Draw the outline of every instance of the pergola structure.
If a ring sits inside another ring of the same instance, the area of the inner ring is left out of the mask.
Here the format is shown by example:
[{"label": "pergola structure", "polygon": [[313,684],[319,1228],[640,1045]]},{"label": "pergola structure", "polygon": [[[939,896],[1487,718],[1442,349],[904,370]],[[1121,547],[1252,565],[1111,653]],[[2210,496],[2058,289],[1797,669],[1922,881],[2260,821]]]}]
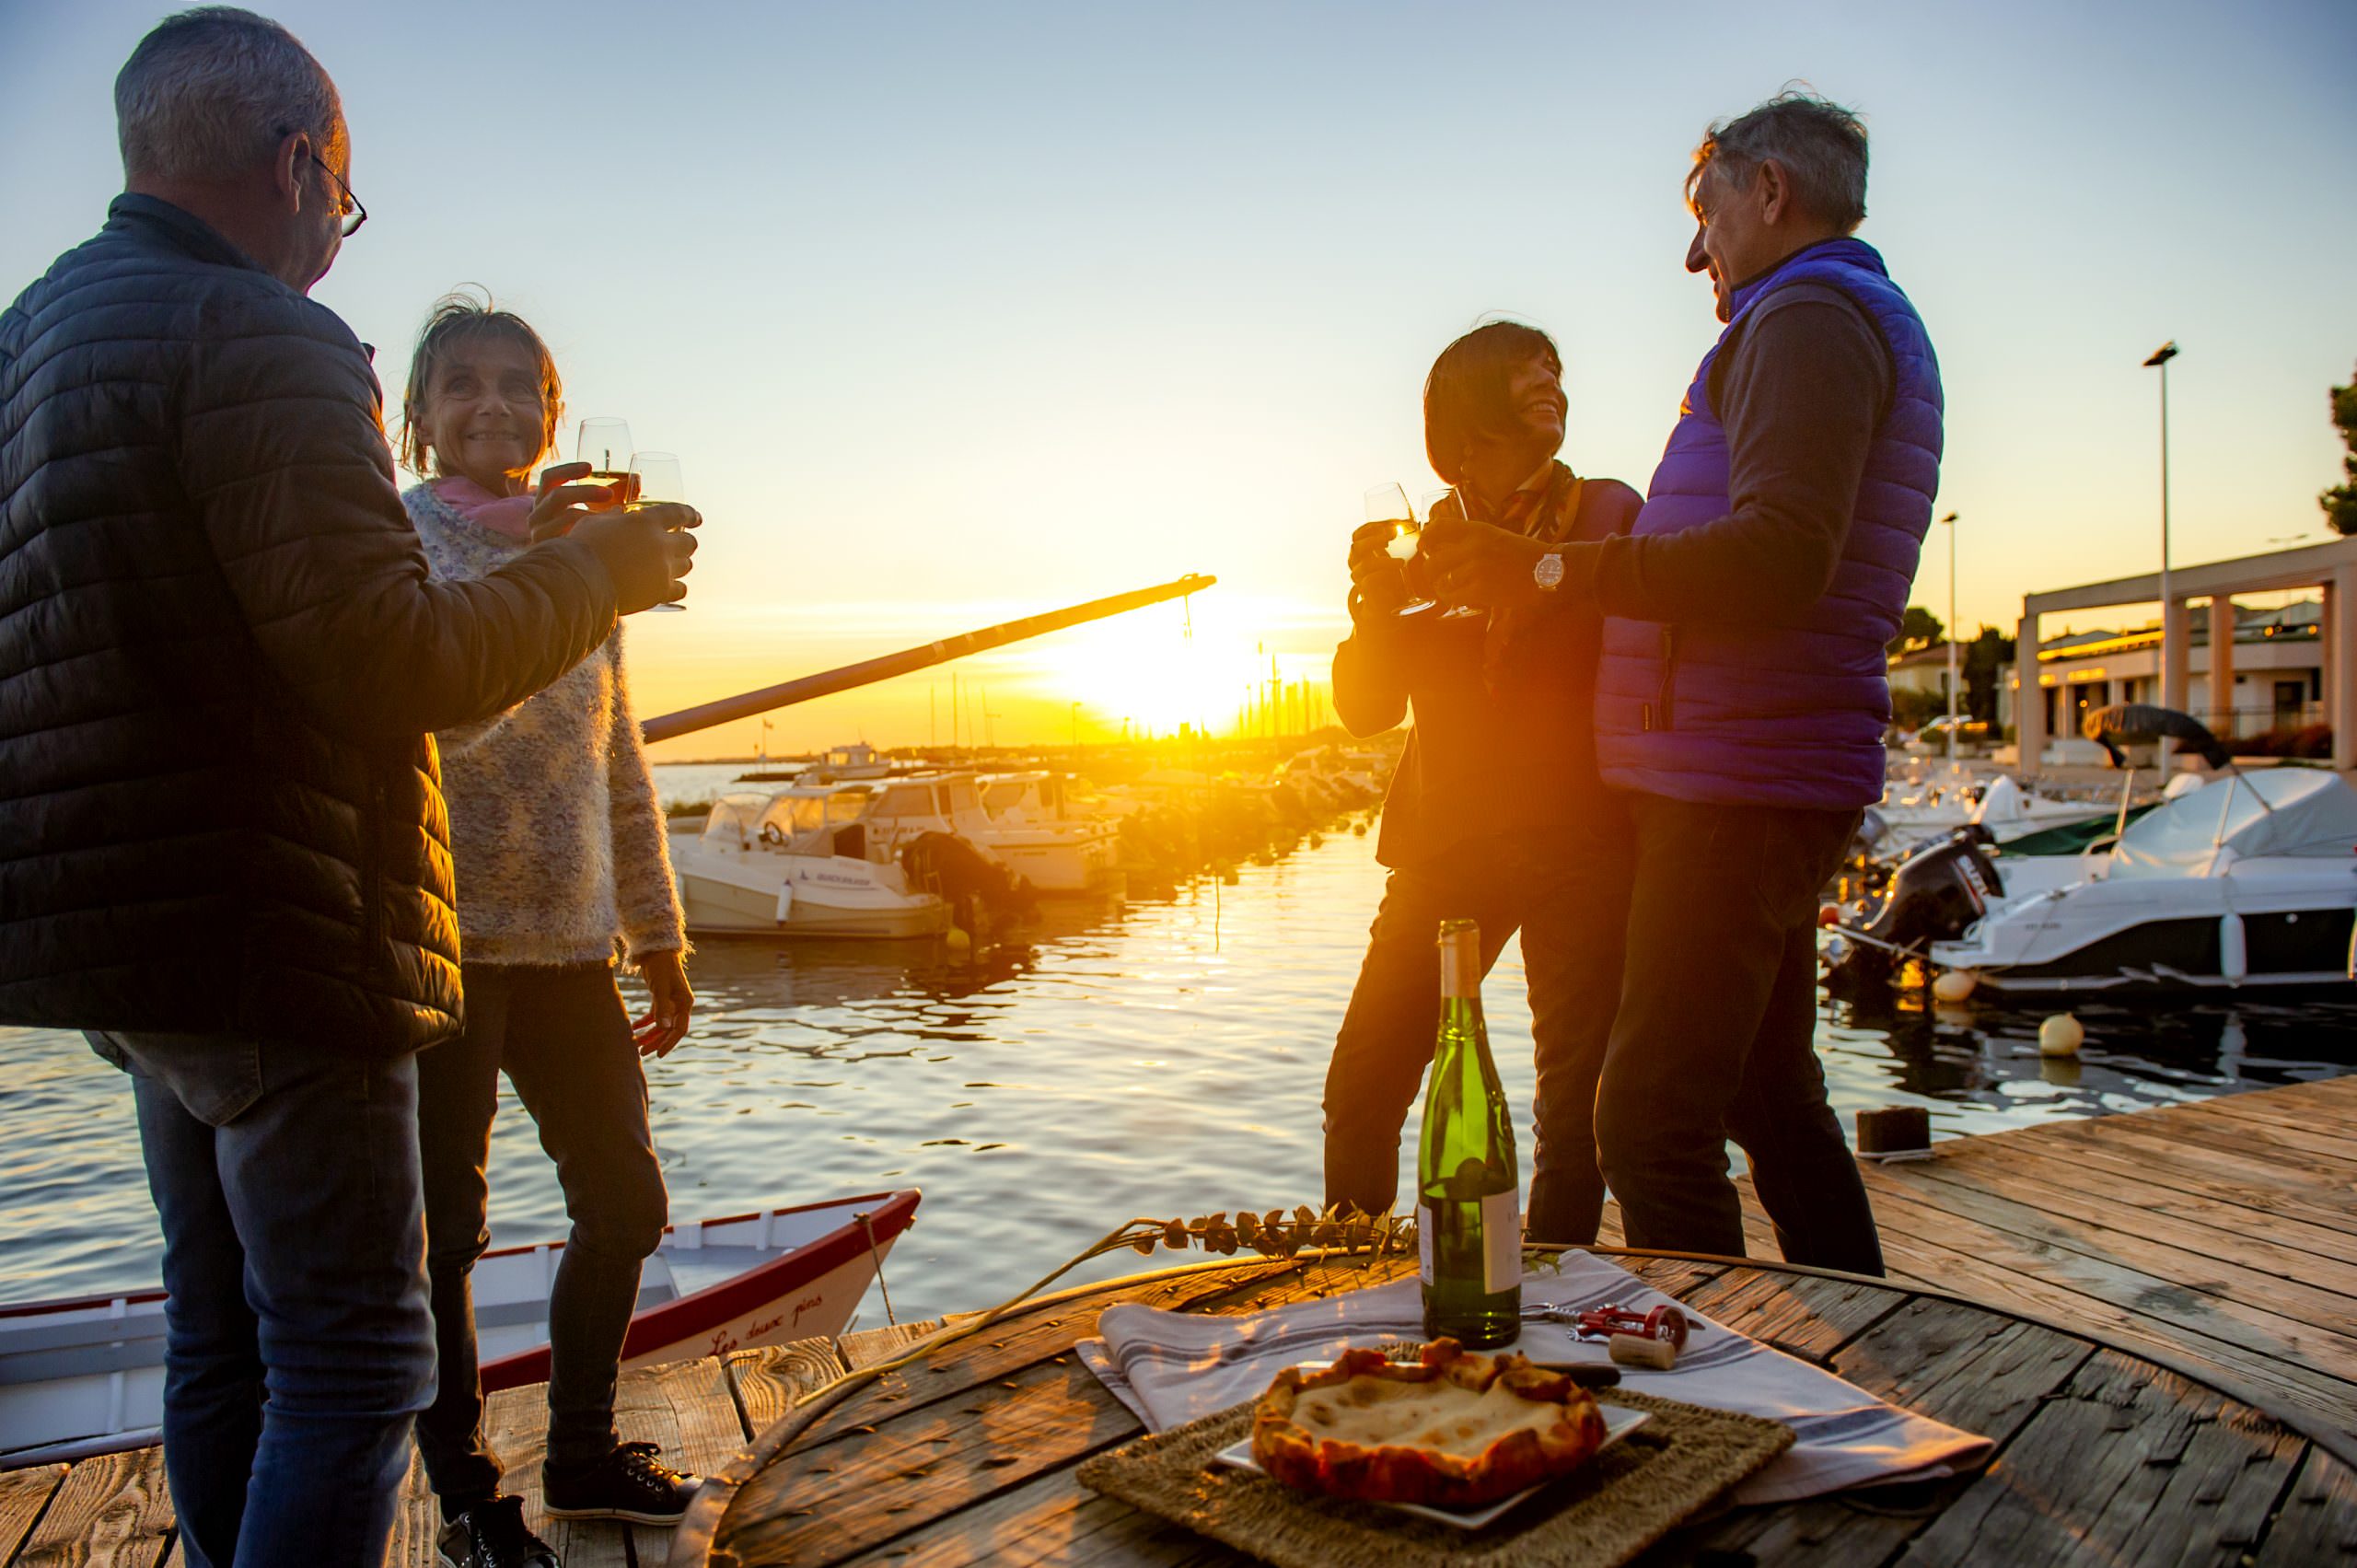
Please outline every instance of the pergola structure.
[{"label": "pergola structure", "polygon": [[[2206,599],[2210,604],[2209,680],[2211,714],[2201,715],[2222,733],[2231,733],[2235,685],[2232,600],[2235,595],[2320,588],[2323,599],[2321,628],[2324,707],[2333,732],[2333,766],[2342,770],[2357,768],[2357,537],[2259,555],[2193,566],[2172,566],[2167,576],[2168,602],[2163,606],[2160,705],[2183,711],[2189,688],[2190,603]],[[2015,664],[2020,688],[2014,708],[2019,755],[2024,772],[2035,772],[2048,742],[2046,708],[2038,678],[2041,615],[2158,601],[2163,592],[2160,574],[2149,574],[2025,596]]]}]

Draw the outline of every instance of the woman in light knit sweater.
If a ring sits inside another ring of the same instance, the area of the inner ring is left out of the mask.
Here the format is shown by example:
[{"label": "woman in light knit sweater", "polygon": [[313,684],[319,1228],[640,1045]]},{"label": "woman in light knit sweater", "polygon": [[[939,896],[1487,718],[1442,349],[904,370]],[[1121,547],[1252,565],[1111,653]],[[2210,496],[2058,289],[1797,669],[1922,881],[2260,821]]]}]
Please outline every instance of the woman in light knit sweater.
[{"label": "woman in light knit sweater", "polygon": [[[501,1494],[502,1466],[485,1443],[469,1274],[487,1244],[485,1166],[499,1073],[505,1072],[557,1167],[573,1228],[552,1291],[546,1502],[551,1515],[669,1523],[683,1510],[696,1482],[661,1464],[652,1445],[621,1443],[612,1420],[618,1362],[642,1271],[667,1221],[667,1193],[651,1140],[642,1055],[665,1055],[685,1034],[693,999],[682,966],[687,946],[667,854],[664,823],[625,691],[620,634],[538,695],[487,724],[439,735],[459,900],[467,1030],[421,1057],[419,1106],[431,1284],[440,1360],[440,1392],[417,1424],[418,1443],[446,1517],[442,1558],[458,1568],[555,1564],[555,1556],[525,1527],[517,1498]],[[604,493],[568,484],[586,464],[547,469],[537,497],[526,479],[552,446],[561,412],[561,382],[547,346],[521,319],[460,295],[438,303],[419,342],[403,401],[402,454],[412,471],[435,475],[403,497],[435,575],[480,578],[577,514],[566,508]],[[617,953],[645,980],[654,1005],[633,1023],[614,982]]]}]

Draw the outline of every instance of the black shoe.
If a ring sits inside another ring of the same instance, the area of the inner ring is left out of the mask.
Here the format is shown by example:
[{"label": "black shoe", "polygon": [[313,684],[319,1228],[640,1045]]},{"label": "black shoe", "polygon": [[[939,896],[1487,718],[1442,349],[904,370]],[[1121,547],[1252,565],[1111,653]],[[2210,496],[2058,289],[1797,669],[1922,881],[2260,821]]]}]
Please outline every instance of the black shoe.
[{"label": "black shoe", "polygon": [[463,1512],[446,1525],[438,1539],[437,1551],[442,1568],[562,1568],[556,1552],[525,1526],[520,1497],[502,1494]]},{"label": "black shoe", "polygon": [[602,1460],[583,1469],[560,1470],[552,1464],[544,1468],[544,1506],[551,1517],[615,1519],[653,1526],[675,1526],[702,1485],[701,1478],[672,1469],[658,1459],[659,1446],[646,1442],[621,1443]]}]

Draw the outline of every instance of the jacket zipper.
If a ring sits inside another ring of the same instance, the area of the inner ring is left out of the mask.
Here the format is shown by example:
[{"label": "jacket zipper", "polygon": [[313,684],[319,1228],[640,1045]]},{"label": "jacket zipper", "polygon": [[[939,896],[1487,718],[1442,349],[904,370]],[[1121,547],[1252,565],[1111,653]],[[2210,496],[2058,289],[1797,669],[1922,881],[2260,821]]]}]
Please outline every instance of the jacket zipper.
[{"label": "jacket zipper", "polygon": [[1666,731],[1674,728],[1675,679],[1677,635],[1675,626],[1664,625],[1659,633],[1662,665],[1662,672],[1655,707],[1658,716],[1658,728]]},{"label": "jacket zipper", "polygon": [[383,838],[385,830],[387,792],[381,762],[372,758],[370,765],[369,805],[363,825],[362,863],[360,868],[362,911],[360,963],[364,973],[373,974],[379,965],[386,933]]}]

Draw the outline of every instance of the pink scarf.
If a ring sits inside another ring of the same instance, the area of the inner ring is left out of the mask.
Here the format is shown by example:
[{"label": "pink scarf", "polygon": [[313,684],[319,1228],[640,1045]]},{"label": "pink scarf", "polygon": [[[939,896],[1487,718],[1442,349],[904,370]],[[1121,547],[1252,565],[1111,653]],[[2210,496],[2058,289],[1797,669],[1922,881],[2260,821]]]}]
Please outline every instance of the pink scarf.
[{"label": "pink scarf", "polygon": [[511,496],[495,494],[464,475],[449,475],[431,481],[429,487],[436,498],[475,524],[522,543],[530,541],[529,518],[536,499],[530,493]]}]

